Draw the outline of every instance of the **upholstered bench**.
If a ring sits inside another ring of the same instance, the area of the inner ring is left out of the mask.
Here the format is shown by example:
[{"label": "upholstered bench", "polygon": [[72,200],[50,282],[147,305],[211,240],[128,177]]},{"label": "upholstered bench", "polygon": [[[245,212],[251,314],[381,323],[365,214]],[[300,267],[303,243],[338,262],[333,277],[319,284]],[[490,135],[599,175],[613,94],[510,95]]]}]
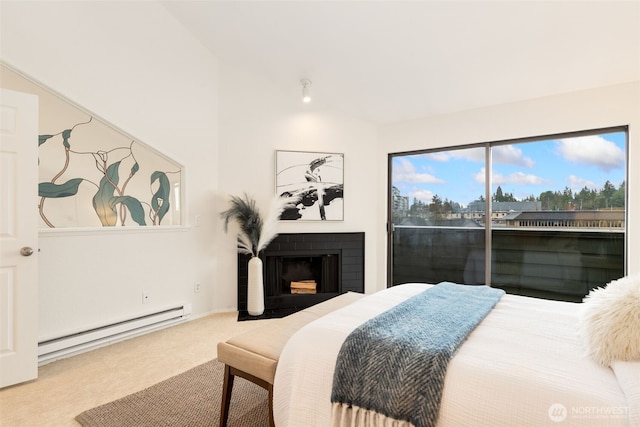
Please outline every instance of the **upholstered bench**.
[{"label": "upholstered bench", "polygon": [[289,338],[298,330],[315,319],[349,304],[365,295],[359,293],[348,292],[285,317],[271,322],[267,325],[257,328],[234,337],[224,342],[217,343],[217,356],[219,361],[225,364],[225,368],[220,417],[220,427],[226,427],[234,377],[239,376],[253,382],[267,390],[269,394],[269,411],[270,425],[274,427],[273,414],[273,386],[276,368],[281,352]]}]

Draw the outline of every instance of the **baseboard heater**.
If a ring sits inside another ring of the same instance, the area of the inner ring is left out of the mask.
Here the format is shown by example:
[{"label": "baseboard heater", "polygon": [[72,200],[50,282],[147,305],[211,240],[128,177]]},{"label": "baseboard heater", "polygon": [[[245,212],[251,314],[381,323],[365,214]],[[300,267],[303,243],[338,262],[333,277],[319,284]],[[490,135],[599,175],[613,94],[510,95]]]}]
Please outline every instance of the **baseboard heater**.
[{"label": "baseboard heater", "polygon": [[38,343],[38,363],[41,365],[58,359],[76,354],[92,349],[169,326],[169,325],[183,321],[191,314],[191,304],[185,304],[130,319],[57,338],[48,340]]}]

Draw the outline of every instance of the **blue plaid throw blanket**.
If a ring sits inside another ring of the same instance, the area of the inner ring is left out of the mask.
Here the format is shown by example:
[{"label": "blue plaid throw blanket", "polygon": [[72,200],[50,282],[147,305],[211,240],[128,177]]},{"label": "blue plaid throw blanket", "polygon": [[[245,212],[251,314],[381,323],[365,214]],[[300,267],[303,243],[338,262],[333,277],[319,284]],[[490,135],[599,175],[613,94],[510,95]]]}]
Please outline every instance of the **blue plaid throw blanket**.
[{"label": "blue plaid throw blanket", "polygon": [[492,309],[502,296],[504,291],[486,286],[469,286],[443,282],[405,301],[359,326],[345,339],[338,356],[334,377],[331,400],[334,407],[334,421],[336,421],[336,406],[372,411],[385,417],[409,422],[418,427],[434,426],[437,420],[447,366],[449,361],[467,337]]}]

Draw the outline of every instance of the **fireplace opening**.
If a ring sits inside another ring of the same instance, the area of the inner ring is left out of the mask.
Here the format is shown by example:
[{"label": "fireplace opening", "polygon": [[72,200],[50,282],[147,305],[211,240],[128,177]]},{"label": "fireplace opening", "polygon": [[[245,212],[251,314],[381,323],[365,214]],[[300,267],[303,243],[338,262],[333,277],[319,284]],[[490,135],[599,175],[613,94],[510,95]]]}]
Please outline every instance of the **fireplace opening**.
[{"label": "fireplace opening", "polygon": [[307,256],[276,256],[276,270],[275,274],[277,279],[276,287],[280,288],[275,290],[274,294],[314,294],[331,292],[338,293],[339,289],[339,254],[323,254],[325,255]]}]

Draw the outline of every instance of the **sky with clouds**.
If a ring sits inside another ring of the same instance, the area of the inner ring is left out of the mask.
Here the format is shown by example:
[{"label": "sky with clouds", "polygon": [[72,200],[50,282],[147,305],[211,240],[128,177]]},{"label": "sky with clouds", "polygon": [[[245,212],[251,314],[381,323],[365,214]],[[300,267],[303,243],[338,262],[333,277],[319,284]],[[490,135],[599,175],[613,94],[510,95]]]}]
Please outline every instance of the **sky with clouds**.
[{"label": "sky with clouds", "polygon": [[[511,193],[519,200],[532,195],[537,197],[544,191],[562,191],[567,187],[576,192],[585,187],[599,191],[608,179],[616,188],[626,179],[626,134],[622,132],[604,134],[494,146],[492,150],[492,193],[500,186],[504,193]],[[485,147],[473,147],[460,149],[394,157],[392,164],[392,184],[400,190],[401,195],[408,196],[411,204],[415,198],[430,204],[434,195],[460,203],[464,206],[484,195],[485,172]]]}]

